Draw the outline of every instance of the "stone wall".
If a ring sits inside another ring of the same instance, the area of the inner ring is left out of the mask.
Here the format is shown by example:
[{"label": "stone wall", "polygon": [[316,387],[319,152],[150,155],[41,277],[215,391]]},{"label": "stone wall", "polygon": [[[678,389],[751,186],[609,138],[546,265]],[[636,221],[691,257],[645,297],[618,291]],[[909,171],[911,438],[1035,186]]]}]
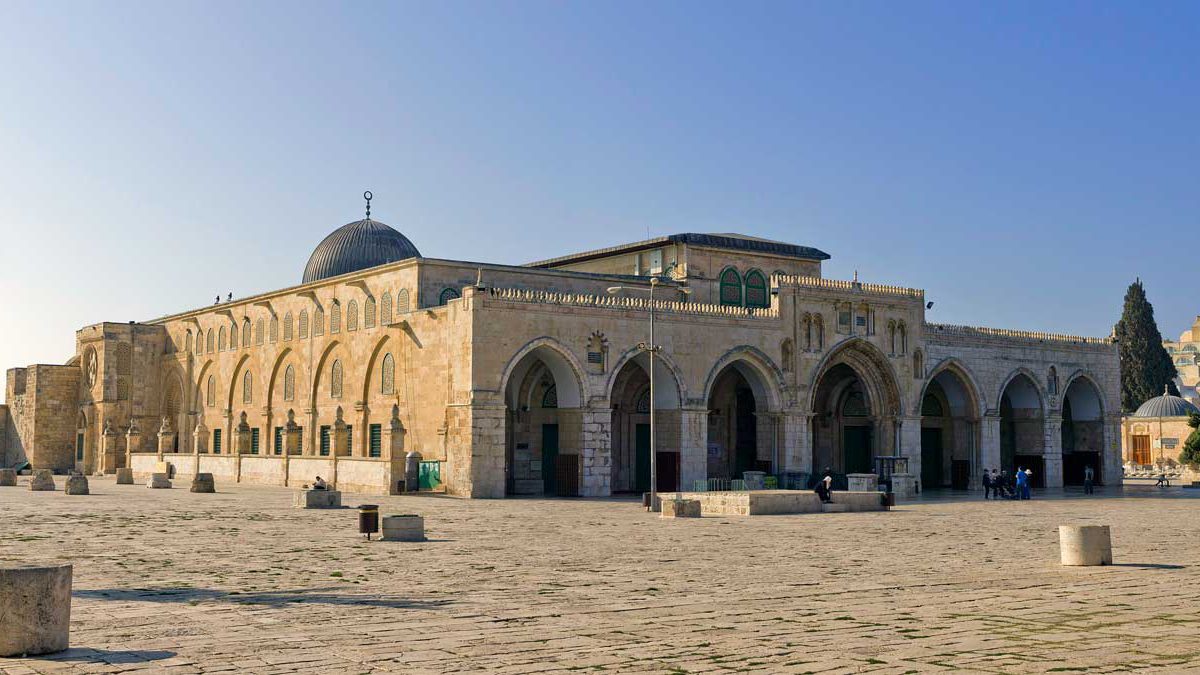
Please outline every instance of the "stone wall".
[{"label": "stone wall", "polygon": [[27,460],[36,469],[50,469],[60,473],[70,471],[74,466],[77,413],[77,395],[80,378],[79,366],[38,365],[8,370],[7,393],[8,409],[12,430],[5,435],[8,440],[5,456],[14,459],[13,464]]}]

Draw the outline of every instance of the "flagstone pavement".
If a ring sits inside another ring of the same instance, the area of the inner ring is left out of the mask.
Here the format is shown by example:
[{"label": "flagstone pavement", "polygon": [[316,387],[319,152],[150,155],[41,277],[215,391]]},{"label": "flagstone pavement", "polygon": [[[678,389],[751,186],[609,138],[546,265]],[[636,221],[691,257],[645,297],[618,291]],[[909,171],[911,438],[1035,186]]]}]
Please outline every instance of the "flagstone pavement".
[{"label": "flagstone pavement", "polygon": [[[217,495],[118,485],[110,478],[92,478],[92,496],[68,496],[59,492],[0,487],[0,562],[65,561],[75,564],[71,649],[55,656],[0,660],[2,673],[213,672],[242,673],[528,673],[561,672],[700,673],[1150,672],[1200,671],[1200,490],[1128,488],[1089,498],[1068,491],[1025,502],[990,502],[964,494],[903,505],[890,512],[663,520],[627,500],[462,500],[437,496],[346,497],[346,504],[379,503],[382,512],[423,514],[429,541],[422,543],[368,542],[356,532],[357,510],[293,510],[289,489],[218,484]],[[1110,524],[1117,566],[1067,569],[1058,565],[1057,526],[1061,523]]]}]

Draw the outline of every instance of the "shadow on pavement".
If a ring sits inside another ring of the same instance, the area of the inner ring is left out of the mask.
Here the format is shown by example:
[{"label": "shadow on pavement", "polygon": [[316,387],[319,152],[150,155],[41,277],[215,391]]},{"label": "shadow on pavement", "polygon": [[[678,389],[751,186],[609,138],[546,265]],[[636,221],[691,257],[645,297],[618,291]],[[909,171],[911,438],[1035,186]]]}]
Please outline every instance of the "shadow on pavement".
[{"label": "shadow on pavement", "polygon": [[1129,567],[1147,569],[1165,569],[1170,570],[1185,569],[1186,565],[1170,564],[1140,563],[1114,563],[1109,566],[1116,567]]},{"label": "shadow on pavement", "polygon": [[130,664],[150,662],[171,658],[175,656],[175,652],[160,650],[111,650],[84,648],[71,648],[63,652],[35,657],[40,660],[55,661],[75,661],[112,664]]},{"label": "shadow on pavement", "polygon": [[293,604],[318,604],[405,609],[435,609],[452,603],[448,600],[415,600],[399,598],[330,593],[338,587],[305,590],[264,592],[243,592],[198,588],[151,588],[74,590],[73,597],[103,600],[173,603],[183,603],[209,601],[277,607]]}]

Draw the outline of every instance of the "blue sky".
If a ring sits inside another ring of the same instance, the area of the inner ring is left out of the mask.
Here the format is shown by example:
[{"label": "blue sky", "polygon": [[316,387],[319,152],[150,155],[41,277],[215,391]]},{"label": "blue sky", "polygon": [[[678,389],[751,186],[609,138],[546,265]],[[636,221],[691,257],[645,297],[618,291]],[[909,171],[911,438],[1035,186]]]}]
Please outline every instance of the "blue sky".
[{"label": "blue sky", "polygon": [[1118,317],[1126,285],[1141,275],[1165,335],[1178,335],[1198,312],[1189,248],[1198,228],[1200,3],[830,2],[115,3],[3,3],[0,18],[0,367],[63,361],[73,353],[74,330],[92,322],[141,320],[209,303],[218,292],[241,296],[297,283],[311,249],[333,228],[361,217],[363,189],[376,193],[373,215],[407,234],[427,256],[515,263],[672,232],[735,231],[815,246],[832,254],[825,275],[926,288],[931,321],[1105,335]]}]

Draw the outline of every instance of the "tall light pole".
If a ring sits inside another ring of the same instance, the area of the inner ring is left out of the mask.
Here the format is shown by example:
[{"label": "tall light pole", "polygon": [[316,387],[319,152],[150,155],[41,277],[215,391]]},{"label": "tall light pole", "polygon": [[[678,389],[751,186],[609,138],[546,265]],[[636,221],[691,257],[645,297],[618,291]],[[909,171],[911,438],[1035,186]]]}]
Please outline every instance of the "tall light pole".
[{"label": "tall light pole", "polygon": [[[643,341],[637,345],[638,349],[648,353],[649,363],[650,468],[650,511],[654,510],[657,497],[657,471],[655,414],[656,410],[655,397],[655,355],[663,349],[655,340],[655,316],[654,289],[660,282],[658,276],[650,276],[650,288],[619,286],[609,287],[606,291],[610,294],[616,294],[626,290],[631,291],[649,292],[649,343]],[[679,292],[688,293],[689,289],[679,288]]]}]

